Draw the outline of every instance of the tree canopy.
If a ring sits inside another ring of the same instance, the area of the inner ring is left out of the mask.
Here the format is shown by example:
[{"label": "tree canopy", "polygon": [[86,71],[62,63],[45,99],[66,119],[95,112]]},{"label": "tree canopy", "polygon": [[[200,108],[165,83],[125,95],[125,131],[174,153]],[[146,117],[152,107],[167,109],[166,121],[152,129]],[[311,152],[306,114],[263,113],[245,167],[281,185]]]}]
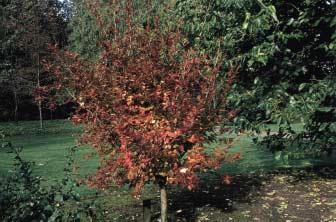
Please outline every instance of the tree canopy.
[{"label": "tree canopy", "polygon": [[[189,1],[181,0],[177,2],[175,10],[177,15],[185,22],[184,30],[195,47],[200,48],[204,53],[212,55],[218,51],[223,52],[225,59],[224,67],[228,67],[233,64],[240,67],[238,80],[231,95],[231,105],[240,111],[234,122],[239,128],[251,129],[258,131],[263,123],[277,123],[285,129],[292,139],[310,139],[309,148],[327,149],[335,147],[335,122],[336,118],[335,103],[335,71],[336,11],[335,2],[326,0],[288,1],[264,1],[260,0],[250,1],[230,1],[226,0],[218,1]],[[296,134],[290,129],[290,124],[296,122],[302,122],[305,127],[304,133]],[[284,149],[284,145],[279,149]]]},{"label": "tree canopy", "polygon": [[[1,23],[1,32],[0,81],[2,94],[9,107],[3,107],[5,103],[1,103],[1,108],[8,111],[2,113],[1,119],[9,119],[16,120],[25,118],[35,118],[37,115],[32,115],[34,108],[34,95],[35,89],[43,85],[43,83],[49,82],[49,76],[43,71],[42,61],[47,58],[50,54],[48,50],[48,44],[57,44],[62,47],[66,45],[67,41],[66,26],[67,22],[63,13],[63,6],[59,1],[53,0],[44,0],[18,1],[15,0],[11,1],[1,1],[1,14],[2,18]],[[32,112],[19,112],[24,107]]]}]

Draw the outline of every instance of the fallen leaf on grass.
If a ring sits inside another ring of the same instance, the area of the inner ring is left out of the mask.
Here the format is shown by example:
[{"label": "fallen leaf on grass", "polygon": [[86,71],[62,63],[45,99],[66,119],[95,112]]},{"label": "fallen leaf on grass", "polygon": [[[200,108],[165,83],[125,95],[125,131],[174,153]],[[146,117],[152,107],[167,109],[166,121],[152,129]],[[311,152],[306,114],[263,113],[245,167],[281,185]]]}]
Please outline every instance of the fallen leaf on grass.
[{"label": "fallen leaf on grass", "polygon": [[272,196],[277,192],[274,190],[272,192],[266,193],[267,195]]}]

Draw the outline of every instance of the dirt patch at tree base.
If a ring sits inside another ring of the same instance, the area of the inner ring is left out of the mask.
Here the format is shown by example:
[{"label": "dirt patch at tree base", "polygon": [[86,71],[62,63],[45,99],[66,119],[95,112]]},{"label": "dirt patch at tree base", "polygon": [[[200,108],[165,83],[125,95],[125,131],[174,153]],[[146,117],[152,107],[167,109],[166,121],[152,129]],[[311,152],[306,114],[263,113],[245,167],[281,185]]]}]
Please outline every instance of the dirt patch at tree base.
[{"label": "dirt patch at tree base", "polygon": [[[246,203],[241,203],[233,201],[231,210],[226,212],[217,208],[211,207],[201,207],[196,209],[197,215],[194,221],[263,221],[268,221],[272,222],[281,221],[287,222],[306,221],[326,221],[331,222],[336,221],[336,179],[311,178],[307,180],[293,181],[293,177],[286,175],[278,175],[268,181],[253,194],[251,194],[251,199]],[[186,221],[182,219],[181,221]]]},{"label": "dirt patch at tree base", "polygon": [[[201,184],[198,190],[192,192],[175,188],[170,191],[170,213],[171,221],[188,222],[204,222],[208,221],[215,222],[239,221],[246,222],[256,221],[265,222],[336,222],[336,168],[321,168],[317,169],[286,171],[265,174],[243,175],[236,175],[230,184],[223,184],[221,180],[212,179],[210,184],[208,181]],[[117,218],[111,218],[112,221],[142,221],[142,209],[141,202],[139,199],[136,203],[128,204],[122,208],[110,209],[121,216]],[[153,221],[159,221],[159,205],[157,195],[155,188],[151,188],[153,208],[152,209]]]}]

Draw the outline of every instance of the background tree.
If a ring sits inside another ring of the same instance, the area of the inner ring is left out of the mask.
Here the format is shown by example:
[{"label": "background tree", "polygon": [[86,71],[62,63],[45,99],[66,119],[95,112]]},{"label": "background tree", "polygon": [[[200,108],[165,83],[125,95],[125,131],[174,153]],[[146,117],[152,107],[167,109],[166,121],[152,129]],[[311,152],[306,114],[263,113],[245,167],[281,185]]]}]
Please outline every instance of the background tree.
[{"label": "background tree", "polygon": [[[20,105],[27,104],[30,108],[33,103],[33,99],[34,89],[39,89],[35,92],[41,91],[41,86],[46,82],[50,81],[49,77],[44,71],[41,65],[42,60],[47,58],[49,53],[47,48],[49,44],[58,44],[63,47],[66,42],[66,19],[62,5],[59,1],[53,0],[45,0],[15,1],[3,1],[1,5],[2,15],[2,24],[1,42],[2,46],[1,71],[2,89],[7,92],[12,94],[14,107],[13,112],[14,119],[18,119],[19,114],[18,110]],[[42,102],[39,98],[37,101],[40,121],[42,119]]]},{"label": "background tree", "polygon": [[99,41],[99,31],[96,23],[94,19],[88,6],[84,0],[73,0],[71,8],[71,21],[68,26],[71,31],[69,38],[69,48],[73,51],[77,53],[86,58],[91,58],[93,59],[97,57],[99,50],[98,39]]},{"label": "background tree", "polygon": [[[6,116],[8,115],[8,110],[14,110],[12,116],[15,121],[19,120],[18,119],[18,109],[20,97],[24,95],[26,91],[29,86],[29,81],[25,79],[22,73],[16,73],[16,67],[18,66],[19,60],[18,58],[20,53],[19,49],[15,45],[19,38],[20,32],[16,29],[15,25],[18,21],[18,18],[13,17],[12,15],[17,15],[19,12],[19,8],[14,6],[16,5],[12,1],[3,1],[1,4],[1,13],[2,17],[1,24],[1,58],[1,74],[0,78],[1,82],[1,91],[3,96],[11,98],[8,103],[12,107],[2,107],[3,111],[1,115]],[[3,97],[4,101],[7,99]]]},{"label": "background tree", "polygon": [[[258,132],[265,123],[276,123],[287,132],[279,133],[279,138],[290,137],[291,141],[299,139],[299,144],[306,143],[305,147],[309,150],[318,152],[335,147],[335,66],[335,31],[336,23],[335,16],[336,12],[335,1],[322,0],[304,1],[280,1],[260,0],[248,1],[244,0],[236,1],[225,0],[219,1],[197,1],[179,0],[175,6],[176,15],[184,21],[184,30],[193,46],[201,49],[204,53],[213,54],[220,50],[225,56],[223,67],[224,71],[233,64],[240,67],[239,80],[230,96],[231,105],[240,110],[233,123],[239,128],[252,129]],[[295,122],[301,122],[304,126],[304,132],[297,134],[291,129],[290,125]],[[275,149],[283,149],[290,144],[281,144]]]},{"label": "background tree", "polygon": [[[101,23],[98,25],[92,10],[92,5],[90,1],[82,0],[73,0],[71,7],[71,19],[68,26],[70,31],[69,42],[69,48],[70,50],[79,54],[84,58],[96,60],[100,53],[101,47],[100,42],[104,40],[101,38],[113,38],[113,33],[109,36],[105,34],[101,34],[99,26],[108,26],[114,27],[118,26],[118,29],[123,30],[122,26],[126,25],[117,21],[116,9],[112,7],[121,7],[108,3],[112,1],[104,0],[99,1],[99,8],[95,9],[100,11],[95,14],[99,14]],[[138,0],[133,0],[134,8],[134,19],[140,24],[146,25],[148,23],[153,23],[154,14],[164,16],[163,11],[171,3],[167,3],[167,1],[159,0],[148,1]]]}]

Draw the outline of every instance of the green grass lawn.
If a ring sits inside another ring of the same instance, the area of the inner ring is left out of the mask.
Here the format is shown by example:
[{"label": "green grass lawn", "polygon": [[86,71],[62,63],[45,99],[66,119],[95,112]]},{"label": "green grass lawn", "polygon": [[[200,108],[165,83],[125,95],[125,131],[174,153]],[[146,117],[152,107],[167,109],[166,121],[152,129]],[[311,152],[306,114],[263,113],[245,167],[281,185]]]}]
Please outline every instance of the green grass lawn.
[{"label": "green grass lawn", "polygon": [[0,132],[6,133],[5,134],[10,137],[13,136],[28,136],[34,135],[32,136],[41,135],[48,135],[46,134],[54,135],[56,134],[69,135],[73,133],[77,133],[81,132],[81,127],[77,126],[75,126],[68,120],[46,120],[48,121],[44,121],[44,127],[42,131],[39,127],[39,121],[30,121],[8,122],[0,122]]},{"label": "green grass lawn", "polygon": [[[47,134],[49,135],[21,136],[17,136],[9,138],[14,146],[22,146],[23,148],[21,155],[23,159],[35,162],[35,173],[40,176],[49,180],[61,179],[63,176],[63,170],[66,165],[67,157],[69,153],[69,148],[75,145],[75,136],[69,135],[57,135]],[[76,164],[81,166],[79,171],[82,176],[88,173],[92,173],[97,166],[97,161],[95,158],[88,160],[84,159],[84,155],[92,150],[82,145],[75,154]],[[13,161],[13,154],[9,153],[1,153],[1,167],[0,172],[3,173],[11,168]]]},{"label": "green grass lawn", "polygon": [[[81,131],[81,127],[75,126],[68,120],[54,120],[52,121],[45,121],[45,128],[42,132],[38,129],[39,125],[38,121],[25,121],[17,123],[0,123],[0,130],[7,135],[6,139],[12,142],[13,145],[23,147],[22,155],[25,159],[36,163],[35,173],[49,180],[53,180],[63,178],[63,171],[66,161],[69,147],[74,146]],[[232,164],[223,164],[222,171],[226,173],[251,173],[285,167],[294,167],[308,166],[322,160],[315,160],[307,159],[288,161],[276,161],[273,154],[266,150],[259,147],[253,143],[250,137],[244,135],[235,138],[234,144],[230,151],[234,153],[237,152],[241,153],[242,159]],[[76,164],[79,168],[78,173],[83,176],[93,173],[97,167],[97,158],[87,159],[84,158],[85,154],[93,152],[88,146],[81,146],[75,154]],[[2,152],[0,154],[0,174],[6,174],[12,168],[13,160],[13,154]],[[293,127],[297,130],[301,130],[302,126],[296,123]],[[220,146],[220,144],[214,143],[208,145],[209,147]],[[270,128],[275,131],[277,127],[274,125],[270,125]],[[329,162],[335,160],[324,159],[321,161]]]},{"label": "green grass lawn", "polygon": [[[7,139],[15,146],[23,146],[22,157],[25,159],[36,163],[35,172],[47,180],[55,180],[63,178],[63,170],[65,165],[69,147],[74,146],[77,138],[80,134],[80,128],[72,125],[70,121],[64,120],[57,120],[53,121],[46,121],[44,131],[38,131],[38,121],[30,121],[15,123],[1,123],[0,129],[8,135]],[[267,151],[262,149],[258,149],[251,141],[250,137],[245,136],[238,138],[230,152],[241,152],[243,159],[234,164],[227,164],[222,167],[222,171],[233,173],[239,173],[243,172],[248,173],[269,168],[274,168],[278,163],[274,162],[273,155]],[[79,174],[86,175],[94,172],[97,167],[97,158],[87,160],[83,157],[88,153],[92,151],[88,146],[81,146],[76,153],[76,163],[79,167]],[[13,154],[2,152],[0,158],[0,173],[5,174],[12,168],[13,160]],[[208,144],[209,147],[217,146],[219,144]]]},{"label": "green grass lawn", "polygon": [[[80,131],[80,127],[74,127],[69,121],[63,120],[58,120],[54,121],[45,121],[45,130],[42,132],[38,130],[38,122],[36,121],[19,122],[18,124],[14,123],[1,123],[0,130],[7,134],[6,139],[11,142],[14,146],[19,146],[23,147],[21,155],[26,160],[35,162],[35,173],[49,180],[56,180],[62,178],[69,151],[69,148],[75,145]],[[91,150],[86,146],[82,146],[76,153],[75,159],[79,166],[81,164],[80,173],[83,174],[93,172],[97,165],[96,159],[84,160],[83,156]],[[11,169],[14,162],[13,154],[5,152],[1,152],[0,161],[0,174],[6,174]]]}]

